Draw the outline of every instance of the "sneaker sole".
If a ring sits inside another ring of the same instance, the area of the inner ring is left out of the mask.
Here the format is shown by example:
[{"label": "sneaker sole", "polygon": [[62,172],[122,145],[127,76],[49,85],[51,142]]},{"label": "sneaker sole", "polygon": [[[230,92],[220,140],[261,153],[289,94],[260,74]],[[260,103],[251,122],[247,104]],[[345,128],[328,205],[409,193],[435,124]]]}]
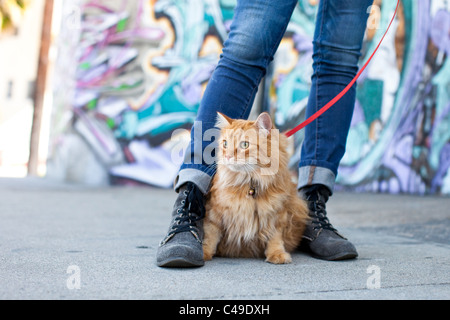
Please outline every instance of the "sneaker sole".
[{"label": "sneaker sole", "polygon": [[204,266],[204,261],[199,261],[187,260],[186,258],[182,257],[174,257],[176,258],[171,258],[163,261],[161,262],[157,262],[157,266],[161,267],[174,268],[188,268],[199,267]]},{"label": "sneaker sole", "polygon": [[348,252],[350,253],[341,253],[331,256],[322,256],[311,253],[311,256],[317,259],[325,260],[330,261],[337,261],[354,259],[358,257],[358,254],[353,252]]}]

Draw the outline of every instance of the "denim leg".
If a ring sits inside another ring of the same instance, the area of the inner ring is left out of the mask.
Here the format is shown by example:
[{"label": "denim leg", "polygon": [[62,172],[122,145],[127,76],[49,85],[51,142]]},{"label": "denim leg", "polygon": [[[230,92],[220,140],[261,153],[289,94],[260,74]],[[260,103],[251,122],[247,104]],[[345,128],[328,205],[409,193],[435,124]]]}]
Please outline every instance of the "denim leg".
[{"label": "denim leg", "polygon": [[[349,84],[358,71],[358,63],[361,53],[361,48],[368,17],[368,8],[374,2],[370,0],[320,0],[313,43],[314,47],[312,85],[305,117],[309,117],[331,100]],[[346,142],[355,104],[356,88],[356,83],[342,99],[315,121],[305,128],[305,139],[302,146],[299,168],[299,188],[313,184],[322,184],[328,187],[332,193],[339,164],[345,152]]]},{"label": "denim leg", "polygon": [[178,175],[175,186],[176,190],[187,181],[195,182],[203,192],[207,192],[211,180],[215,172],[215,150],[214,146],[215,139],[218,135],[218,130],[214,131],[217,113],[220,112],[232,118],[248,119],[259,84],[266,72],[267,66],[271,62],[286,29],[296,4],[298,0],[238,0],[228,39],[225,41],[223,51],[218,64],[210,79],[201,102],[196,119],[196,123],[191,131],[191,142],[186,151],[186,157]]}]

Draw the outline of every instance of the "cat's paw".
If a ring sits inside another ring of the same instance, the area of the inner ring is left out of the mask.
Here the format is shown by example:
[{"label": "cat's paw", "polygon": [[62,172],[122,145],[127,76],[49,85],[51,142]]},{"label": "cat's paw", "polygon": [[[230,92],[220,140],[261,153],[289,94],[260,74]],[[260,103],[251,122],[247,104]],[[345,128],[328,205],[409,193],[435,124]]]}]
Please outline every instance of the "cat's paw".
[{"label": "cat's paw", "polygon": [[275,252],[267,256],[266,261],[267,262],[275,264],[288,264],[292,262],[292,258],[290,254],[286,252],[285,252],[277,251],[279,252]]},{"label": "cat's paw", "polygon": [[204,261],[208,261],[212,260],[213,255],[214,254],[210,253],[204,251],[203,256]]}]

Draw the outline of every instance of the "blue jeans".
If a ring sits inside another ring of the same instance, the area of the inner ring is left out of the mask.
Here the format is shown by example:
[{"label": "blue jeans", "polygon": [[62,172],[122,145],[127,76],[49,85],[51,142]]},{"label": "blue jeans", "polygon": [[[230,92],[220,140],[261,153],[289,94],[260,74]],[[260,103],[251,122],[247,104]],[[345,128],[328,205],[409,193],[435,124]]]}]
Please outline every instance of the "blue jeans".
[{"label": "blue jeans", "polygon": [[[223,52],[206,88],[191,135],[191,143],[186,152],[186,159],[182,165],[175,184],[175,189],[189,181],[194,182],[203,193],[207,192],[216,167],[209,161],[205,161],[205,151],[215,139],[203,134],[214,127],[218,111],[232,118],[247,119],[260,82],[266,72],[267,67],[271,61],[285,32],[297,0],[238,0],[229,36],[225,42]],[[367,10],[374,0],[320,0],[313,43],[314,47],[312,85],[306,112],[307,117],[311,115],[337,95],[352,79],[358,71],[358,63],[368,15]],[[354,108],[356,84],[340,101],[323,115],[305,128],[305,139],[302,145],[298,188],[318,183],[327,186],[332,193],[340,161],[345,151],[346,141]],[[213,150],[211,156],[215,156]]]}]

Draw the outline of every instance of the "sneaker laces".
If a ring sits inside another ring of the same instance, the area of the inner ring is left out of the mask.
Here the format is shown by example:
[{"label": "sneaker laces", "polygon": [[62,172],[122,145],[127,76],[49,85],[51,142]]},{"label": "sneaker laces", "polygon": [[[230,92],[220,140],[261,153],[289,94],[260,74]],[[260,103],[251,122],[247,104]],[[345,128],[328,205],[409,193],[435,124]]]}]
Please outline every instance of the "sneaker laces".
[{"label": "sneaker laces", "polygon": [[322,187],[317,186],[313,186],[306,194],[306,199],[309,204],[311,223],[314,225],[313,230],[325,229],[337,232],[330,222],[327,216],[326,207],[326,202],[329,196],[328,190],[326,190]]},{"label": "sneaker laces", "polygon": [[178,214],[175,218],[175,222],[172,227],[171,231],[168,233],[168,237],[180,232],[193,231],[197,234],[197,229],[196,222],[201,220],[205,217],[204,196],[202,192],[192,183],[188,183],[187,188],[183,192],[186,198],[181,201],[182,206],[176,210]]},{"label": "sneaker laces", "polygon": [[311,222],[314,226],[314,230],[323,229],[325,229],[330,230],[335,232],[337,231],[332,225],[326,215],[326,208],[325,203],[323,200],[318,199],[309,203],[311,203],[311,208],[310,206],[311,211],[310,214]]}]

